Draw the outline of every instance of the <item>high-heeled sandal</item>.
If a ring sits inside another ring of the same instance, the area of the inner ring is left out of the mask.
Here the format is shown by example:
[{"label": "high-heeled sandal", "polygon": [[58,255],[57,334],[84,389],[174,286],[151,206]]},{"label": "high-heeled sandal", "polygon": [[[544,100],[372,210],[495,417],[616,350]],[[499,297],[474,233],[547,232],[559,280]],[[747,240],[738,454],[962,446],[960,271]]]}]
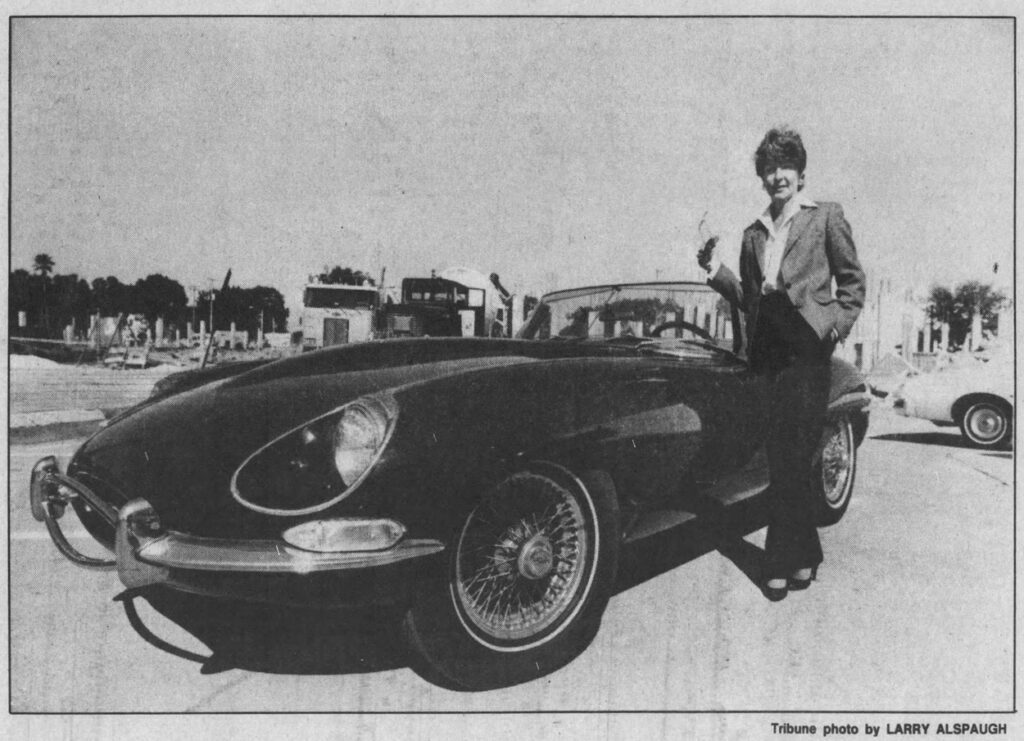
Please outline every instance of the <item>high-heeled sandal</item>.
[{"label": "high-heeled sandal", "polygon": [[783,581],[780,579],[770,579],[764,581],[762,585],[762,591],[765,597],[772,602],[776,602],[780,601],[786,597],[788,592],[788,579],[782,586],[778,587],[770,586],[768,581]]},{"label": "high-heeled sandal", "polygon": [[817,570],[817,565],[810,568],[810,576],[806,579],[801,579],[791,576],[787,579],[787,586],[788,590],[799,591],[808,589],[812,581],[816,580]]}]

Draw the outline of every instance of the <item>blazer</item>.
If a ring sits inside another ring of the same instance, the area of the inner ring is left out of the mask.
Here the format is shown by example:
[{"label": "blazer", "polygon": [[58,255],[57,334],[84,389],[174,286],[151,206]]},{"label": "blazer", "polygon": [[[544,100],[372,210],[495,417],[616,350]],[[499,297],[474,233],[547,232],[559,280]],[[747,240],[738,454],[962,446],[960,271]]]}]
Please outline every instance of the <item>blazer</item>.
[{"label": "blazer", "polygon": [[[847,337],[863,306],[865,294],[865,276],[858,260],[851,230],[838,203],[820,202],[810,207],[804,207],[794,216],[780,262],[780,280],[791,302],[820,338],[825,339],[834,327],[841,341]],[[740,258],[740,279],[724,263],[707,281],[731,303],[747,313],[749,333],[756,331],[758,307],[762,293],[765,245],[768,231],[758,220],[746,228],[743,235]],[[834,295],[832,288],[833,278],[836,286]]]}]

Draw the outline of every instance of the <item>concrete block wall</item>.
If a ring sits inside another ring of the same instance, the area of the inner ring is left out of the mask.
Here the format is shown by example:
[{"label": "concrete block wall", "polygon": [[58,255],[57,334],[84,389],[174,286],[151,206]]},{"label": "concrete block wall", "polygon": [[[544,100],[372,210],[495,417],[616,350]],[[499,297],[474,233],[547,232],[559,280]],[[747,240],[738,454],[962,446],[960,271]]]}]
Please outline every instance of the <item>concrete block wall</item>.
[{"label": "concrete block wall", "polygon": [[10,368],[10,413],[60,410],[103,409],[120,409],[136,404],[149,396],[155,383],[166,375],[181,369],[171,365],[142,370],[113,370],[105,368],[62,366],[43,368]]}]

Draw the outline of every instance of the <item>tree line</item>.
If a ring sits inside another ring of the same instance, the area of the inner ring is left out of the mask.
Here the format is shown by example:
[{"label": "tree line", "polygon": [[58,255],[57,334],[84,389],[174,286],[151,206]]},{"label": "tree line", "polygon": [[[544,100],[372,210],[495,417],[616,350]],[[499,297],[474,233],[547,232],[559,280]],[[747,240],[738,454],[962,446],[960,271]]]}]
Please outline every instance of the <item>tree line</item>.
[{"label": "tree line", "polygon": [[951,289],[944,286],[935,286],[931,289],[926,309],[928,317],[935,322],[945,323],[948,327],[949,334],[946,340],[947,347],[952,350],[962,348],[971,330],[975,316],[980,315],[982,332],[989,335],[998,331],[998,313],[1010,303],[1008,297],[1001,291],[988,284],[977,281],[968,281],[960,284]]},{"label": "tree line", "polygon": [[152,274],[131,284],[110,276],[87,280],[74,273],[63,275],[56,273],[54,260],[46,252],[35,256],[32,270],[19,269],[9,272],[9,336],[57,339],[63,337],[64,328],[72,325],[78,338],[85,339],[89,330],[91,318],[97,314],[116,317],[122,314],[144,315],[152,328],[158,318],[163,319],[167,335],[176,327],[183,336],[188,325],[198,330],[200,320],[209,320],[211,296],[214,303],[214,330],[228,330],[234,321],[237,330],[256,334],[261,322],[265,332],[286,332],[288,312],[279,290],[265,286],[246,288],[229,286],[226,290],[200,292],[195,306],[190,306],[185,288],[175,280],[160,274]]}]

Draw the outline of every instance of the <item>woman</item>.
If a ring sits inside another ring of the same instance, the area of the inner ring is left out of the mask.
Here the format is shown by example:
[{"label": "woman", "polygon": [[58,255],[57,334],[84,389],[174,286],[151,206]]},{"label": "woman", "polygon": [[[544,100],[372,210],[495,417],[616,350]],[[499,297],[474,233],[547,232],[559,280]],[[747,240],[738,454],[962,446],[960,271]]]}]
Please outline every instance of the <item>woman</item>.
[{"label": "woman", "polygon": [[813,459],[826,419],[830,374],[830,359],[836,343],[846,339],[863,305],[865,281],[848,224],[838,203],[814,202],[803,193],[807,155],[798,132],[779,127],[768,132],[755,152],[755,169],[771,201],[764,213],[743,232],[739,279],[713,255],[713,248],[702,250],[697,260],[708,272],[708,283],[747,314],[749,360],[753,371],[766,375],[771,386],[768,451],[770,473],[768,533],[766,538],[763,591],[770,600],[782,600],[788,591],[808,588],[823,557],[816,527],[812,469]]}]

